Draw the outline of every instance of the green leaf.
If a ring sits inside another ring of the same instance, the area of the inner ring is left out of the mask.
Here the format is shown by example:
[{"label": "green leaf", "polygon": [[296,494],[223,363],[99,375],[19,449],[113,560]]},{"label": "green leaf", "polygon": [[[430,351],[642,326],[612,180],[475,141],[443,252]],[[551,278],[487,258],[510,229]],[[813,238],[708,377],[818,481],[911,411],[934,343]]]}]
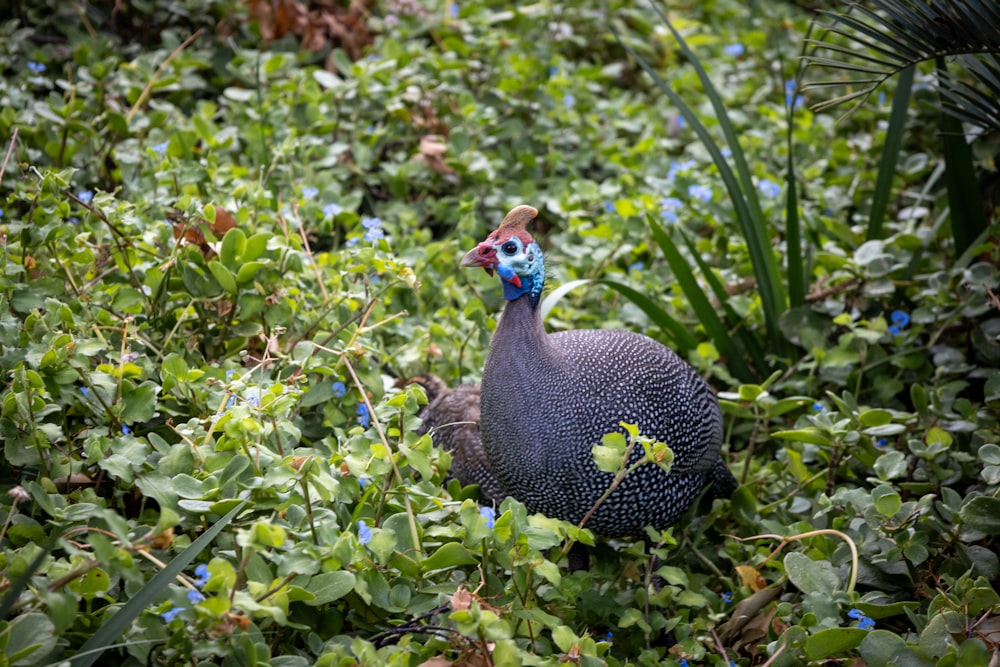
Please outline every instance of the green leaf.
[{"label": "green leaf", "polygon": [[232,272],[237,272],[240,268],[242,257],[247,245],[247,238],[241,229],[234,227],[226,232],[221,244],[219,251],[219,261],[228,269]]},{"label": "green leaf", "polygon": [[963,525],[990,535],[1000,535],[1000,499],[986,496],[978,496],[971,499],[963,505],[960,511],[960,515]]},{"label": "green leaf", "polygon": [[788,576],[792,583],[804,593],[818,593],[824,595],[832,595],[839,587],[840,579],[831,569],[828,563],[820,561],[814,561],[803,554],[796,552],[790,552],[783,561]]},{"label": "green leaf", "polygon": [[24,667],[41,664],[41,659],[48,657],[55,647],[57,640],[55,633],[55,627],[45,614],[32,612],[14,618],[4,632],[8,639],[4,648],[4,655],[9,662],[4,662],[14,667]]},{"label": "green leaf", "polygon": [[[843,657],[845,653],[858,647],[869,635],[871,631],[858,628],[832,628],[823,630],[807,637],[805,644],[805,653],[809,660],[819,660],[831,656]],[[868,663],[872,664],[888,664],[886,663]]]},{"label": "green leaf", "polygon": [[436,570],[478,564],[479,558],[458,542],[449,542],[444,544],[420,563],[421,571],[426,573]]},{"label": "green leaf", "polygon": [[208,268],[222,288],[229,294],[236,294],[238,289],[235,277],[231,271],[216,260],[212,260],[208,262]]},{"label": "green leaf", "polygon": [[773,437],[786,440],[798,441],[823,446],[829,446],[833,443],[829,436],[814,428],[805,428],[786,431],[778,431],[771,434]]},{"label": "green leaf", "polygon": [[343,597],[354,590],[356,581],[355,575],[349,571],[340,570],[332,572],[324,573],[313,576],[305,587],[307,591],[314,595],[313,599],[304,601],[308,606],[319,606],[331,603]]},{"label": "green leaf", "polygon": [[120,421],[129,425],[149,421],[154,416],[156,409],[156,401],[158,386],[150,382],[145,382],[130,391],[126,389],[123,396],[123,408]]},{"label": "green leaf", "polygon": [[899,511],[902,505],[902,501],[900,495],[892,487],[885,485],[881,485],[872,490],[872,498],[877,511],[886,517],[892,517]]},{"label": "green leaf", "polygon": [[250,261],[242,264],[239,268],[236,275],[236,282],[239,284],[244,284],[250,281],[254,278],[258,271],[266,266],[266,263],[258,261]]}]

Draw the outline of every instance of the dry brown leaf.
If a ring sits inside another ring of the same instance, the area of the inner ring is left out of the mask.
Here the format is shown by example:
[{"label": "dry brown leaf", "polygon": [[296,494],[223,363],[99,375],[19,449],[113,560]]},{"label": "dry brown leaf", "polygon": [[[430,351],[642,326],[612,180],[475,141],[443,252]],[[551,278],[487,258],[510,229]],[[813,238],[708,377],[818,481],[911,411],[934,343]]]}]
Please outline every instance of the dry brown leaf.
[{"label": "dry brown leaf", "polygon": [[418,667],[451,667],[454,663],[443,656],[435,656],[421,663]]},{"label": "dry brown leaf", "polygon": [[442,137],[438,135],[426,135],[420,138],[419,147],[419,152],[413,159],[424,164],[436,172],[445,175],[453,175],[456,171],[446,164],[444,157],[447,151],[447,145]]},{"label": "dry brown leaf", "polygon": [[452,596],[451,601],[452,611],[464,611],[470,608],[473,596],[462,584]]},{"label": "dry brown leaf", "polygon": [[215,221],[211,226],[213,234],[218,238],[222,238],[226,232],[233,228],[237,227],[237,222],[233,215],[224,209],[217,207],[215,211]]},{"label": "dry brown leaf", "polygon": [[736,566],[736,570],[742,585],[746,586],[755,592],[763,590],[767,585],[766,580],[762,577],[757,569],[750,566]]}]

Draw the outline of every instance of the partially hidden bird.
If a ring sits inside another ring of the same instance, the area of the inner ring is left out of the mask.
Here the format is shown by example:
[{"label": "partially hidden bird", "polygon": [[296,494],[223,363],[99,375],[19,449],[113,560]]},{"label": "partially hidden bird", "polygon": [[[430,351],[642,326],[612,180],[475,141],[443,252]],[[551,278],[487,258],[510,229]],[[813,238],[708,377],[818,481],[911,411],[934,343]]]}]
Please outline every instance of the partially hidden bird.
[{"label": "partially hidden bird", "polygon": [[436,445],[450,454],[452,458],[449,474],[465,486],[475,484],[479,486],[480,500],[485,504],[499,504],[507,495],[494,477],[482,446],[480,430],[480,386],[470,384],[462,384],[449,388],[441,378],[428,372],[397,383],[402,385],[416,383],[423,387],[428,401],[419,414],[422,421],[419,433],[429,433]]},{"label": "partially hidden bird", "polygon": [[[463,257],[461,267],[480,267],[501,279],[506,304],[491,342],[481,383],[480,428],[483,450],[501,490],[524,503],[529,510],[578,524],[608,489],[614,475],[597,468],[592,448],[608,433],[622,431],[621,423],[636,424],[641,434],[668,444],[675,456],[669,473],[653,463],[634,468],[591,516],[586,524],[595,534],[611,537],[642,535],[646,526],[662,529],[680,520],[707,486],[714,497],[729,497],[738,485],[722,459],[723,421],[717,398],[708,383],[672,350],[644,335],[620,330],[572,330],[549,334],[543,327],[539,305],[545,279],[543,252],[526,228],[537,215],[537,209],[522,204],[509,212],[496,230]],[[632,462],[643,456],[642,447],[635,447]]]}]

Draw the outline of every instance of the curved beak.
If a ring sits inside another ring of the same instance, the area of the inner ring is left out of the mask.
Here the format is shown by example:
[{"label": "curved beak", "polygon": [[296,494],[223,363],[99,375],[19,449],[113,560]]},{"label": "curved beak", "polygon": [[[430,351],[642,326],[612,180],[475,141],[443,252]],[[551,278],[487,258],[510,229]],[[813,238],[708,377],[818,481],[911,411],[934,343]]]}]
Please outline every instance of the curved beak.
[{"label": "curved beak", "polygon": [[465,254],[460,263],[460,267],[481,267],[486,270],[488,274],[492,276],[498,263],[496,259],[496,250],[492,245],[486,242],[482,242]]}]

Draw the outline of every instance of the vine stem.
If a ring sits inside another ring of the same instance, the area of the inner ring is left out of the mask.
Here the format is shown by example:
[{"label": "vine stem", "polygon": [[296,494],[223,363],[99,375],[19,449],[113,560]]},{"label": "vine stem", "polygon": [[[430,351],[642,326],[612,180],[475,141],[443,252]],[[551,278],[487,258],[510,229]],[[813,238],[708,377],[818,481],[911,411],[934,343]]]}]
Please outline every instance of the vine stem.
[{"label": "vine stem", "polygon": [[[402,484],[403,480],[402,475],[392,454],[393,449],[389,444],[384,431],[364,388],[346,354],[342,352],[334,354],[339,354],[347,369],[367,409],[372,422],[381,441],[387,452],[390,452],[389,459],[397,483]],[[410,530],[415,552],[416,560],[424,560],[415,517],[415,514],[408,495],[404,493],[402,497],[406,511]]]},{"label": "vine stem", "polygon": [[792,542],[820,535],[832,535],[842,538],[849,546],[852,556],[852,567],[847,588],[847,593],[853,593],[857,580],[859,565],[859,557],[856,545],[852,539],[843,532],[832,529],[820,529],[786,537],[775,534],[762,534],[743,538],[732,535],[724,535],[742,542],[760,539],[777,539],[782,540],[761,564],[766,563],[776,556],[783,548]]}]

